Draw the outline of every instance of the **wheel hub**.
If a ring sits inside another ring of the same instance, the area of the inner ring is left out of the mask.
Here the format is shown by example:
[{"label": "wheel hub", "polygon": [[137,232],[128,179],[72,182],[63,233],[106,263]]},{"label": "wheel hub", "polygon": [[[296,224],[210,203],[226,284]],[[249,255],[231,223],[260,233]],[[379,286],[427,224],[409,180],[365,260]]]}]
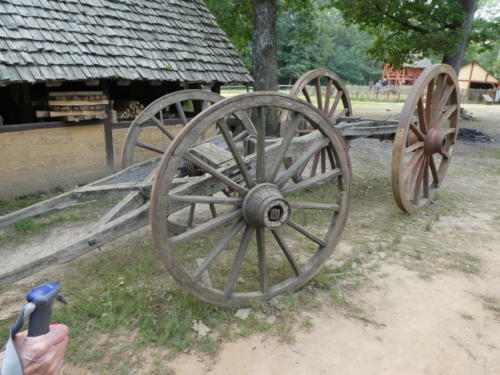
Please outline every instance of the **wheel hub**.
[{"label": "wheel hub", "polygon": [[251,225],[258,227],[265,227],[275,229],[284,225],[287,221],[290,215],[290,205],[284,200],[283,196],[279,190],[274,184],[264,183],[256,186],[247,193],[243,202],[243,215],[246,221]]},{"label": "wheel hub", "polygon": [[427,155],[431,155],[435,153],[440,153],[445,150],[445,148],[447,141],[446,137],[444,132],[439,129],[432,128],[428,132],[425,137],[424,142],[424,151]]}]

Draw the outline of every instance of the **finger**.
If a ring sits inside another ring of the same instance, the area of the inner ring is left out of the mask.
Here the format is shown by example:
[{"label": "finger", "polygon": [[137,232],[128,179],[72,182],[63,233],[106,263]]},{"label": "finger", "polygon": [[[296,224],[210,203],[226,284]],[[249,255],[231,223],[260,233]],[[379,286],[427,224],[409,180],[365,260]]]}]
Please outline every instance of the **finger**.
[{"label": "finger", "polygon": [[[49,326],[49,331],[47,334],[35,337],[25,337],[25,341],[19,341],[24,343],[24,345],[43,346],[48,346],[55,345],[64,340],[68,335],[69,329],[66,325],[62,324],[53,325]],[[45,351],[48,348],[44,348]]]},{"label": "finger", "polygon": [[62,341],[57,344],[52,346],[35,361],[31,361],[25,365],[25,375],[32,375],[53,374],[55,370],[59,363],[62,363],[66,349],[68,341],[67,336]]},{"label": "finger", "polygon": [[67,337],[64,341],[53,347],[54,349],[50,354],[50,360],[48,360],[48,366],[46,372],[42,374],[50,375],[57,374],[62,366],[63,365],[64,357],[68,341]]},{"label": "finger", "polygon": [[31,371],[44,371],[48,368],[45,359],[55,357],[51,354],[56,351],[58,346],[61,345],[65,350],[68,340],[68,326],[61,324],[59,325],[50,326],[49,332],[47,334],[35,337],[26,337],[24,333],[18,338],[16,335],[16,344],[19,349],[19,353],[25,367]]}]

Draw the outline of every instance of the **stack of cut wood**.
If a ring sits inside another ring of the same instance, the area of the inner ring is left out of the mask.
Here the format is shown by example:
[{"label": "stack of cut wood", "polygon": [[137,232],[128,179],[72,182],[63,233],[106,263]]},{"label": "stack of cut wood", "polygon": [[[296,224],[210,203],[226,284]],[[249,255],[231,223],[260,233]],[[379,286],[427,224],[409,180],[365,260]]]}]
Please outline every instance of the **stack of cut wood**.
[{"label": "stack of cut wood", "polygon": [[114,102],[114,108],[116,111],[118,120],[129,120],[133,119],[144,109],[144,105],[137,101],[129,100],[118,100]]},{"label": "stack of cut wood", "polygon": [[36,111],[36,118],[53,119],[57,119],[62,121],[77,122],[82,120],[101,119],[106,118],[106,106],[110,104],[107,98],[101,91],[73,91],[71,92],[50,92],[48,98],[32,104],[40,106],[41,109]]}]

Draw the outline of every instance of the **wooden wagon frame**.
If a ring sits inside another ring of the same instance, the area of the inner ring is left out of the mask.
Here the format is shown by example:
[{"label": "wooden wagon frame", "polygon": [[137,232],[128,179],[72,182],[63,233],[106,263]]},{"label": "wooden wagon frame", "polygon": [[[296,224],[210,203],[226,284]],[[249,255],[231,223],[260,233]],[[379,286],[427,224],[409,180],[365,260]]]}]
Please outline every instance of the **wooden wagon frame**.
[{"label": "wooden wagon frame", "polygon": [[[399,121],[354,118],[347,90],[337,75],[325,69],[309,71],[297,81],[289,95],[271,92],[255,92],[225,99],[214,93],[198,90],[184,90],[167,95],[150,104],[131,124],[122,153],[122,170],[108,177],[23,209],[0,217],[0,227],[53,210],[60,209],[95,200],[119,199],[119,203],[97,221],[89,232],[50,254],[27,264],[0,274],[0,285],[11,283],[53,264],[65,262],[150,223],[155,244],[168,270],[181,285],[203,300],[217,305],[240,306],[255,300],[265,300],[301,287],[315,274],[332,253],[345,227],[351,199],[351,169],[348,152],[349,141],[358,138],[393,140],[392,169],[392,187],[397,205],[404,211],[411,212],[430,202],[445,177],[458,130],[459,104],[458,84],[455,72],[448,65],[433,65],[420,75],[405,103]],[[329,218],[321,233],[309,222],[299,223],[293,215],[303,211]],[[291,273],[280,280],[271,275],[274,251],[279,251]],[[185,127],[175,137],[167,125],[165,114],[174,108]],[[195,247],[184,245],[208,233],[218,234],[217,240],[202,242],[205,254],[190,255]],[[152,127],[170,142],[167,148],[140,139]],[[280,137],[266,137],[266,125],[271,121],[280,121]],[[188,122],[184,108],[187,101],[204,109]],[[306,194],[315,188],[328,189],[328,194],[315,201]],[[306,241],[298,250],[291,245],[292,233]],[[137,162],[144,150],[160,154],[155,158]],[[216,277],[209,271],[225,253],[225,265],[217,268]],[[239,282],[242,269],[257,280]],[[249,246],[255,241],[255,257],[248,256]],[[243,264],[251,257],[253,270]],[[233,250],[226,249],[239,237]],[[200,214],[197,207],[205,207]]]}]

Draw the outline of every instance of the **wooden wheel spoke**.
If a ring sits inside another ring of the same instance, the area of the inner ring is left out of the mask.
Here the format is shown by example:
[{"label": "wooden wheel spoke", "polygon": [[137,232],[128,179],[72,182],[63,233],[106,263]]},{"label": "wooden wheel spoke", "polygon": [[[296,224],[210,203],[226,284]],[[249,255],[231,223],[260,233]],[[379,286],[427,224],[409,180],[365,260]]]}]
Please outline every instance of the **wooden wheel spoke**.
[{"label": "wooden wheel spoke", "polygon": [[432,99],[431,106],[431,111],[429,125],[431,127],[437,117],[442,108],[443,107],[439,107],[440,100],[442,96],[443,90],[445,84],[446,76],[442,74],[438,76],[435,88]]},{"label": "wooden wheel spoke", "polygon": [[243,194],[246,194],[248,190],[220,172],[189,152],[184,153],[184,159],[192,163],[200,169],[210,174],[214,177],[220,181],[224,183],[233,189]]},{"label": "wooden wheel spoke", "polygon": [[416,151],[417,150],[424,147],[424,142],[422,141],[418,141],[420,142],[416,142],[409,146],[405,148],[405,152],[407,153]]},{"label": "wooden wheel spoke", "polygon": [[204,223],[194,227],[194,228],[178,235],[174,236],[170,238],[170,242],[173,246],[181,242],[197,236],[221,226],[222,226],[235,219],[236,218],[241,217],[242,214],[241,209],[237,209],[211,219]]},{"label": "wooden wheel spoke", "polygon": [[255,229],[248,225],[245,228],[240,244],[239,248],[237,252],[228,278],[225,284],[224,289],[224,294],[227,296],[231,295],[235,284],[237,280],[237,277],[243,261],[254,231]]},{"label": "wooden wheel spoke", "polygon": [[314,177],[316,174],[316,172],[320,156],[320,152],[317,152],[314,156],[312,165],[310,175],[310,177]]},{"label": "wooden wheel spoke", "polygon": [[448,84],[450,85],[447,85],[440,100],[438,104],[438,109],[444,107],[448,101],[455,88],[456,87],[452,84]]},{"label": "wooden wheel spoke", "polygon": [[335,98],[331,108],[329,112],[328,113],[327,117],[331,120],[334,118],[334,115],[338,105],[343,95],[344,94],[342,90],[338,90]]},{"label": "wooden wheel spoke", "polygon": [[195,271],[192,276],[195,280],[199,279],[200,277],[220,254],[226,247],[237,235],[245,225],[244,220],[240,219],[229,229],[210,252],[203,260]]},{"label": "wooden wheel spoke", "polygon": [[449,152],[442,150],[438,153],[442,156],[447,159],[449,158]]},{"label": "wooden wheel spoke", "polygon": [[271,168],[266,179],[270,182],[274,182],[275,179],[282,164],[287,151],[296,133],[303,116],[299,115],[293,115],[289,122],[290,122],[286,128],[286,131],[281,143],[280,147],[275,159],[274,163]]},{"label": "wooden wheel spoke", "polygon": [[456,133],[457,132],[457,128],[448,128],[445,132],[445,136],[451,135]]},{"label": "wooden wheel spoke", "polygon": [[425,115],[426,123],[429,127],[430,125],[432,105],[434,88],[434,81],[430,81],[427,87],[426,99],[425,108]]},{"label": "wooden wheel spoke", "polygon": [[325,210],[339,212],[341,207],[337,204],[320,203],[310,202],[302,202],[288,201],[288,202],[292,208],[301,209],[302,209]]},{"label": "wooden wheel spoke", "polygon": [[455,104],[450,106],[449,106],[436,121],[433,127],[438,129],[442,127],[442,126],[451,116],[457,109],[459,107]]},{"label": "wooden wheel spoke", "polygon": [[188,203],[222,204],[225,205],[241,206],[242,202],[241,198],[224,197],[202,196],[180,195],[169,195],[169,199],[181,202]]},{"label": "wooden wheel spoke", "polygon": [[312,156],[316,154],[319,150],[329,144],[329,140],[326,138],[322,138],[309,147],[298,159],[294,161],[292,165],[278,178],[275,184],[279,187],[284,186],[292,176],[296,174],[302,166],[306,164]]},{"label": "wooden wheel spoke", "polygon": [[409,191],[410,195],[412,195],[412,201],[416,204],[417,204],[421,186],[422,186],[423,177],[425,168],[427,168],[427,159],[424,154],[424,156],[418,165],[416,172],[412,175],[412,180]]},{"label": "wooden wheel spoke", "polygon": [[268,282],[268,278],[266,266],[266,259],[265,236],[265,232],[263,228],[258,228],[256,231],[257,248],[259,273],[260,289],[262,293],[267,293],[269,288]]},{"label": "wooden wheel spoke", "polygon": [[182,102],[176,102],[175,104],[176,110],[183,124],[186,125],[188,122],[184,111],[182,107]]},{"label": "wooden wheel spoke", "polygon": [[279,230],[272,230],[272,233],[275,239],[291,266],[296,276],[300,276],[302,272],[301,268],[288,248]]},{"label": "wooden wheel spoke", "polygon": [[324,247],[326,244],[326,242],[315,235],[311,233],[305,228],[292,220],[288,220],[287,225],[288,225],[314,242]]},{"label": "wooden wheel spoke", "polygon": [[326,148],[322,148],[320,152],[321,158],[321,173],[325,173],[326,171]]},{"label": "wooden wheel spoke", "polygon": [[321,86],[320,77],[317,77],[315,82],[316,88],[317,107],[320,111],[323,111],[323,105],[321,93]]},{"label": "wooden wheel spoke", "polygon": [[217,215],[217,211],[214,203],[209,203],[209,208],[211,212],[213,218],[215,218],[219,215]]},{"label": "wooden wheel spoke", "polygon": [[138,141],[134,144],[137,146],[148,150],[162,154],[164,154],[164,150],[161,149],[155,146],[141,142]]},{"label": "wooden wheel spoke", "polygon": [[405,181],[423,156],[424,155],[424,151],[423,150],[419,150],[419,151],[414,152],[408,164],[403,170],[402,174],[401,172],[401,177],[402,181]]},{"label": "wooden wheel spoke", "polygon": [[218,122],[218,126],[233,156],[244,179],[248,187],[252,188],[255,184],[253,180],[250,176],[246,164],[238,150],[236,145],[228,128],[225,119],[223,122],[222,120]]},{"label": "wooden wheel spoke", "polygon": [[188,217],[187,226],[188,228],[192,228],[193,226],[194,217],[196,205],[195,203],[191,203]]},{"label": "wooden wheel spoke", "polygon": [[332,178],[340,176],[342,173],[340,169],[333,169],[333,170],[305,180],[299,182],[295,184],[283,189],[282,193],[286,196],[321,184],[326,182]]},{"label": "wooden wheel spoke", "polygon": [[304,87],[302,90],[302,92],[307,102],[311,103],[312,105],[312,101],[308,92],[307,91],[307,87]]},{"label": "wooden wheel spoke", "polygon": [[433,179],[434,185],[437,187],[439,184],[439,177],[435,161],[432,155],[430,155],[429,158],[429,167],[430,165],[431,172]]},{"label": "wooden wheel spoke", "polygon": [[323,112],[327,115],[328,115],[329,111],[330,100],[332,92],[333,84],[333,80],[330,78],[328,78],[328,80],[325,95],[325,103],[323,108]]},{"label": "wooden wheel spoke", "polygon": [[418,128],[412,123],[410,123],[409,128],[415,135],[420,141],[424,141],[425,137],[423,133],[421,132],[419,128]]},{"label": "wooden wheel spoke", "polygon": [[[165,135],[172,140],[174,139],[174,135],[168,131],[168,129],[163,125],[163,121],[162,121],[155,117],[157,116],[153,116],[151,119],[154,123],[162,132]],[[161,112],[160,113],[161,115]]]},{"label": "wooden wheel spoke", "polygon": [[427,157],[426,160],[426,164],[424,169],[423,180],[423,197],[425,198],[429,198],[429,161]]},{"label": "wooden wheel spoke", "polygon": [[258,107],[258,123],[256,128],[257,132],[256,161],[256,179],[257,183],[262,183],[266,181],[265,160],[265,128],[266,116],[263,107]]},{"label": "wooden wheel spoke", "polygon": [[428,130],[427,122],[426,121],[425,110],[423,100],[421,96],[418,101],[417,108],[419,123],[420,131],[424,134],[426,134]]},{"label": "wooden wheel spoke", "polygon": [[333,170],[335,168],[336,162],[335,164],[335,159],[333,153],[333,151],[329,148],[327,148],[327,154],[330,162],[330,166]]}]

